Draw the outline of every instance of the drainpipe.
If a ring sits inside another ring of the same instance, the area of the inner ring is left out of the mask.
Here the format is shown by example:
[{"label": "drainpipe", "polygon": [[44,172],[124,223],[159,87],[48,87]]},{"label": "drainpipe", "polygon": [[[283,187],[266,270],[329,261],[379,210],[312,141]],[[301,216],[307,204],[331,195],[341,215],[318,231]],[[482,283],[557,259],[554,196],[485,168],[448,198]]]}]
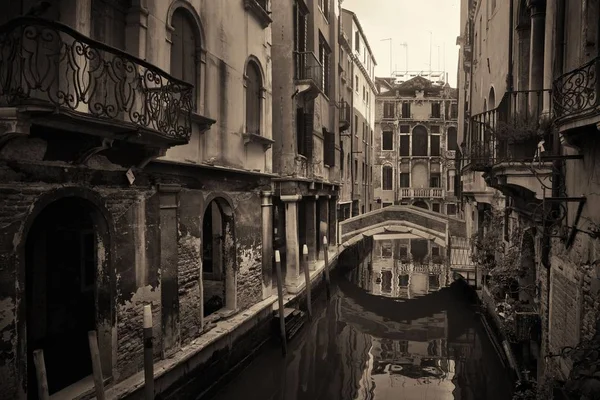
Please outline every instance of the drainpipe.
[{"label": "drainpipe", "polygon": [[513,45],[514,23],[514,0],[510,0],[509,11],[509,32],[508,55],[508,71],[506,79],[507,79],[507,92],[513,91],[514,87],[513,82]]}]

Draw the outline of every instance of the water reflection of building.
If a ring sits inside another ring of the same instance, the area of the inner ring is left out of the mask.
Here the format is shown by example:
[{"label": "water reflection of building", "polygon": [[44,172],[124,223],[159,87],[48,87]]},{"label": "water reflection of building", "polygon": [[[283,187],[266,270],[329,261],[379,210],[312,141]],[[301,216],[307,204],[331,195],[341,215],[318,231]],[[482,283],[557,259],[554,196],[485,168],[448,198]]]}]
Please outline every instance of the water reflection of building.
[{"label": "water reflection of building", "polygon": [[373,294],[391,297],[408,299],[438,290],[446,284],[448,275],[444,257],[445,249],[432,241],[424,239],[385,239],[385,234],[375,238],[371,255],[360,264],[357,269],[361,279],[356,283]]}]

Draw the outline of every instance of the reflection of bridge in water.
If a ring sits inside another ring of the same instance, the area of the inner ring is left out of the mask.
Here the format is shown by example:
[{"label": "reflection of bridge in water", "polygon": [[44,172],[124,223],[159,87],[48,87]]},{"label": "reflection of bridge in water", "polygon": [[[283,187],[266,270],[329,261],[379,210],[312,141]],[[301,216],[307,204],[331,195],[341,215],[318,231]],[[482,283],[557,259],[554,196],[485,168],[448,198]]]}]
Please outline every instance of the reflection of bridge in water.
[{"label": "reflection of bridge in water", "polygon": [[[494,374],[484,360],[496,356],[472,307],[473,290],[462,280],[454,280],[450,277],[449,263],[420,263],[408,262],[405,251],[399,249],[406,244],[406,239],[391,239],[385,236],[375,236],[370,253],[358,260],[352,253],[354,267],[342,257],[339,265],[346,270],[347,280],[341,279],[338,285],[342,294],[339,315],[340,320],[371,336],[371,348],[369,353],[372,358],[370,374],[373,384],[381,390],[389,390],[390,395],[408,398],[421,398],[423,385],[427,385],[429,396],[439,391],[442,397],[447,397],[450,391],[456,399],[478,399],[488,391],[487,387],[498,386],[486,378],[488,373]],[[498,398],[490,393],[487,398]],[[436,244],[430,242],[429,250]]]}]

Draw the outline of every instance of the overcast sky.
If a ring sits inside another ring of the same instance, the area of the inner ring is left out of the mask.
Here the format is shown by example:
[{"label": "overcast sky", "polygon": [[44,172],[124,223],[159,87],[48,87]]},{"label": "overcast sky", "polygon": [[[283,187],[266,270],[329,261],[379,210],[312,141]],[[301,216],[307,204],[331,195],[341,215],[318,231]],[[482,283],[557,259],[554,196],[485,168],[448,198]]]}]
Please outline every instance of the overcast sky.
[{"label": "overcast sky", "polygon": [[[448,72],[450,85],[456,88],[457,74],[458,48],[456,39],[460,32],[460,0],[343,0],[342,7],[356,13],[364,30],[377,62],[375,76],[390,76],[390,41],[382,41],[382,39],[392,38],[392,70],[406,70],[408,51],[408,69],[412,71],[429,70],[430,56],[430,37],[431,39],[431,70]],[[401,44],[406,43],[406,47]]]}]

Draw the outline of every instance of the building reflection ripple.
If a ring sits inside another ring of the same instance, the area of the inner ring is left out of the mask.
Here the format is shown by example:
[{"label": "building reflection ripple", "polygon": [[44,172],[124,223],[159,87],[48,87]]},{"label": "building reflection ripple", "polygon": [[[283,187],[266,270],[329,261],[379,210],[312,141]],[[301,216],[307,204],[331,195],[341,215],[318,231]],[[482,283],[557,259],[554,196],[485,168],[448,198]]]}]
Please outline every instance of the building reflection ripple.
[{"label": "building reflection ripple", "polygon": [[332,298],[329,302],[321,295],[314,306],[315,318],[289,345],[289,355],[283,360],[279,348],[271,344],[238,376],[216,395],[216,399],[246,399],[250,393],[252,398],[297,400],[311,399],[477,399],[502,400],[510,398],[510,380],[480,324],[476,311],[465,295],[466,288],[460,283],[451,283],[443,263],[435,263],[429,246],[427,254],[417,260],[412,257],[410,244],[403,251],[404,242],[395,240],[376,240],[369,254],[345,275],[336,277]]}]

